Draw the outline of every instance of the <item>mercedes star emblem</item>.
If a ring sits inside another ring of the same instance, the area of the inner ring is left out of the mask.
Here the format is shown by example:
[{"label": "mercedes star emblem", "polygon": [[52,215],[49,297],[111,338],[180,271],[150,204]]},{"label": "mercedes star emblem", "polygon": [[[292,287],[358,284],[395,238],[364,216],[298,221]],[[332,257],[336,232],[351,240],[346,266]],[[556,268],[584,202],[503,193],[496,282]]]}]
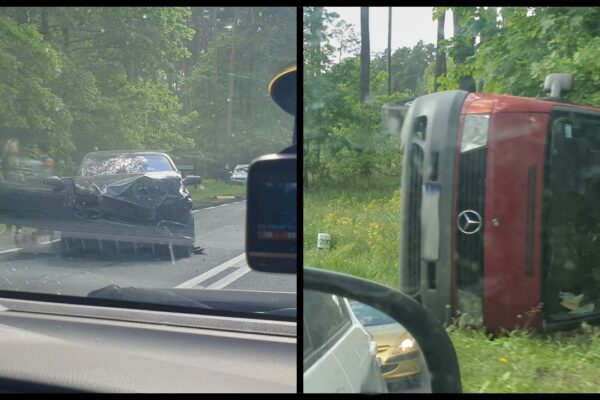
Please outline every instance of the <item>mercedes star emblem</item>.
[{"label": "mercedes star emblem", "polygon": [[471,210],[466,210],[461,212],[458,216],[457,222],[458,228],[462,233],[467,234],[472,234],[476,233],[481,229],[482,223],[482,219],[479,213],[475,211]]}]

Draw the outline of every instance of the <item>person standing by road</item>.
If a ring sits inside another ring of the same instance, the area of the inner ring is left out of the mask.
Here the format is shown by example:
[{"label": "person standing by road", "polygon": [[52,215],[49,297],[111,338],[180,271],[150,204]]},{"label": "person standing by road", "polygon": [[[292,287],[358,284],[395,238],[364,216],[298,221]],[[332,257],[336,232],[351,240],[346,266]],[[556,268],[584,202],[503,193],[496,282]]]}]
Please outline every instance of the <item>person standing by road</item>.
[{"label": "person standing by road", "polygon": [[40,154],[40,158],[43,163],[44,163],[44,167],[46,170],[46,175],[50,176],[54,174],[54,160],[49,154],[49,148],[48,144],[42,144],[39,146]]},{"label": "person standing by road", "polygon": [[[13,138],[7,140],[6,144],[5,144],[1,167],[2,167],[2,176],[4,181],[19,181],[19,172],[20,162],[18,141]],[[6,234],[12,234],[12,224],[7,224]],[[22,230],[20,226],[16,226],[16,234],[21,234]]]},{"label": "person standing by road", "polygon": [[[49,148],[48,144],[44,143],[38,146],[40,154],[40,160],[43,164],[43,177],[49,177],[54,175],[54,160],[49,154]],[[55,236],[55,232],[44,229],[38,229],[33,235],[38,241],[40,237],[47,235],[49,236],[50,240],[54,240]]]},{"label": "person standing by road", "polygon": [[20,167],[19,148],[17,139],[8,139],[4,147],[4,151],[2,159],[2,169],[3,179],[6,181],[13,181],[18,180],[18,168]]}]

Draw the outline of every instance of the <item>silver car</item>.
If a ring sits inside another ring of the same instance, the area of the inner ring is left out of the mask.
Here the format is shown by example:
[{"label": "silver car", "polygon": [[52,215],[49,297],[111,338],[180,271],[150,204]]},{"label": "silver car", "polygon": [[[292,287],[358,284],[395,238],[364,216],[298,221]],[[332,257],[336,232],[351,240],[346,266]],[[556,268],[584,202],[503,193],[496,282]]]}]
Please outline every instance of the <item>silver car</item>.
[{"label": "silver car", "polygon": [[249,165],[247,164],[238,164],[234,169],[231,174],[230,180],[234,183],[241,184],[246,184]]},{"label": "silver car", "polygon": [[347,300],[334,295],[314,291],[304,290],[303,343],[303,380],[305,393],[384,393],[388,392],[381,370],[376,358],[377,346],[373,338],[361,324],[353,313]]}]

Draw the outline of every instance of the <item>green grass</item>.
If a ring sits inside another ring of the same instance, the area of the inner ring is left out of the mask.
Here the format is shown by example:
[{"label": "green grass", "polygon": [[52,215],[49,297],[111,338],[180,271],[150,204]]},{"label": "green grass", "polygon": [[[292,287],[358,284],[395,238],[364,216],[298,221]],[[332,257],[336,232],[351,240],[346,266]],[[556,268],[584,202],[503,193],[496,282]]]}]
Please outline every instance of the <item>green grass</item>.
[{"label": "green grass", "polygon": [[[371,191],[323,190],[304,194],[304,262],[306,266],[323,267],[376,281],[397,289],[399,287],[398,274],[399,224],[399,191],[390,188]],[[316,249],[318,233],[330,233],[332,240],[330,250],[320,250]]]},{"label": "green grass", "polygon": [[216,196],[246,196],[246,185],[236,184],[218,180],[208,179],[204,179],[201,185],[196,188],[193,186],[189,186],[188,189],[194,201],[208,201],[216,199]]},{"label": "green grass", "polygon": [[524,331],[517,331],[492,340],[479,330],[447,329],[458,354],[464,392],[477,393],[548,393],[552,392],[573,393],[600,393],[600,328],[584,325],[576,331],[563,332],[545,335],[539,335]]},{"label": "green grass", "polygon": [[[559,392],[600,392],[600,328],[583,325],[580,330],[541,335],[520,330],[492,340],[481,330],[471,330],[454,326],[447,328],[459,359],[464,392],[478,393]],[[326,268],[370,279],[394,288],[398,288],[399,278],[398,262],[399,252],[399,192],[387,187],[355,190],[333,189],[321,190],[304,194],[304,253],[305,265]],[[317,235],[320,231],[332,234],[332,248],[328,250],[316,250]]]}]

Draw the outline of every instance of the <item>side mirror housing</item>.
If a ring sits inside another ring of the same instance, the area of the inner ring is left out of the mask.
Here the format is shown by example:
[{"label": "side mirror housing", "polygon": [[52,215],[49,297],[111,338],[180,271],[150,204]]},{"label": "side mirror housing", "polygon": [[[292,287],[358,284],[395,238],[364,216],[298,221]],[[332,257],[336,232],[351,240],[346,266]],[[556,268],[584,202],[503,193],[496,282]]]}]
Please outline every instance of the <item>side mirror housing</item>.
[{"label": "side mirror housing", "polygon": [[260,157],[251,163],[247,177],[247,197],[246,252],[248,264],[252,269],[262,272],[297,273],[297,169],[297,158],[295,154],[273,154]]},{"label": "side mirror housing", "polygon": [[[353,349],[365,356],[371,353],[369,339],[374,340],[379,348],[368,369],[364,366],[349,362],[326,363],[327,353],[311,353],[313,343],[304,335],[304,351],[305,357],[304,392],[326,392],[338,390],[345,383],[336,379],[342,369],[353,381],[349,391],[358,390],[364,393],[407,392],[460,393],[462,389],[458,360],[453,344],[441,324],[434,320],[418,302],[398,291],[374,282],[337,272],[305,267],[303,271],[304,327],[311,338],[333,339],[325,333],[329,331],[340,308],[345,308],[351,320],[344,336],[336,338],[340,342],[352,334],[355,339],[352,343]],[[404,380],[407,376],[394,374],[397,370],[417,372],[417,387],[411,389],[399,384],[398,377]],[[397,343],[401,343],[397,348],[391,349]],[[381,334],[384,327],[387,334]],[[382,376],[385,384],[382,388]]]},{"label": "side mirror housing", "polygon": [[183,179],[183,185],[187,185],[185,186],[191,185],[195,185],[200,184],[202,180],[201,177],[192,175],[190,175]]},{"label": "side mirror housing", "polygon": [[563,91],[565,92],[569,91],[573,89],[573,75],[566,73],[554,73],[546,76],[544,84],[544,90],[549,91],[551,98],[560,98]]},{"label": "side mirror housing", "polygon": [[58,191],[62,190],[67,186],[64,180],[61,178],[57,176],[51,176],[44,179],[44,184],[50,186],[55,190],[53,191]]}]

